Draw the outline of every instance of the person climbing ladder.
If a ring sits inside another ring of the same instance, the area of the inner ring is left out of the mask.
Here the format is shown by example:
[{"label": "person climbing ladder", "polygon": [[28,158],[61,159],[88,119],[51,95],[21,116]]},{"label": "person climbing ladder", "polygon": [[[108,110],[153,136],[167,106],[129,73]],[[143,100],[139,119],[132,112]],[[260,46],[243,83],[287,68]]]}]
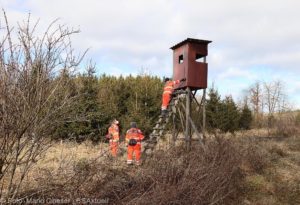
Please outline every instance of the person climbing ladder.
[{"label": "person climbing ladder", "polygon": [[164,116],[167,114],[167,109],[171,99],[172,94],[174,91],[174,86],[180,83],[181,82],[183,82],[187,79],[183,78],[180,80],[178,80],[174,81],[169,78],[165,78],[164,80],[165,84],[164,86],[162,98],[161,115]]}]

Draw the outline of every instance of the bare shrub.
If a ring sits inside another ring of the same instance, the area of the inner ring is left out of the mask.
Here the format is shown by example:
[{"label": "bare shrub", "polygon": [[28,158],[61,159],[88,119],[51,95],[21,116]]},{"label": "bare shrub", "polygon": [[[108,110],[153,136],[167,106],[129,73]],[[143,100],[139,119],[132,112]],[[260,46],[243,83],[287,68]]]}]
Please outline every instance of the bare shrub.
[{"label": "bare shrub", "polygon": [[220,204],[229,203],[231,197],[235,196],[237,190],[238,182],[241,176],[239,170],[239,162],[237,153],[231,141],[220,139],[207,142],[207,149],[205,152],[198,146],[193,147],[192,152],[187,152],[183,147],[174,149],[167,152],[160,152],[155,155],[146,163],[144,168],[138,171],[135,176],[131,179],[123,181],[123,186],[119,187],[120,183],[113,184],[105,193],[110,193],[110,190],[121,190],[115,196],[109,195],[103,195],[110,198],[113,202],[131,204]]},{"label": "bare shrub", "polygon": [[300,112],[297,112],[297,114],[295,118],[295,122],[296,126],[300,126]]},{"label": "bare shrub", "polygon": [[[37,162],[41,155],[51,144],[48,139],[57,125],[67,116],[66,109],[71,106],[74,100],[69,95],[66,89],[69,81],[66,76],[76,68],[82,57],[74,57],[69,36],[79,31],[68,29],[53,22],[45,32],[43,36],[35,36],[37,24],[30,26],[30,14],[27,21],[17,27],[15,33],[9,26],[5,12],[3,12],[6,25],[4,32],[3,40],[0,43],[0,143],[0,196],[3,201],[11,200],[17,196],[21,187],[23,181],[30,168]],[[62,75],[61,72],[67,75]]]},{"label": "bare shrub", "polygon": [[277,181],[275,184],[275,193],[277,193],[277,196],[282,203],[293,204],[299,204],[300,202],[300,179],[298,179],[294,181],[284,181],[277,179]]},{"label": "bare shrub", "polygon": [[239,143],[241,147],[241,157],[243,161],[244,166],[247,167],[247,172],[259,173],[259,174],[263,172],[264,170],[268,165],[268,158],[269,154],[267,153],[265,149],[262,148],[260,144],[259,145],[255,139],[249,138],[244,139]]},{"label": "bare shrub", "polygon": [[147,195],[143,195],[134,197],[134,189],[128,198],[130,204],[149,202],[149,204],[222,204],[231,203],[230,198],[235,196],[241,176],[239,165],[240,161],[238,157],[238,152],[233,142],[228,140],[217,138],[216,140],[208,141],[207,145],[207,149],[205,152],[199,147],[194,147],[191,152],[187,152],[183,149],[177,149],[167,153],[158,153],[147,165],[148,170],[147,170],[146,174],[151,176],[153,186],[155,187],[154,190],[148,191]]},{"label": "bare shrub", "polygon": [[288,139],[288,146],[291,151],[300,151],[300,136],[296,136],[298,137],[293,137]]},{"label": "bare shrub", "polygon": [[287,154],[283,148],[277,145],[273,145],[269,151],[271,154],[275,154],[281,157],[286,157],[287,155]]},{"label": "bare shrub", "polygon": [[288,137],[295,136],[298,132],[297,125],[295,122],[295,118],[292,114],[286,113],[285,115],[281,115],[276,119],[275,124],[274,126],[275,130],[273,134],[274,136],[283,137]]},{"label": "bare shrub", "polygon": [[232,141],[219,138],[207,142],[207,148],[204,152],[201,147],[196,145],[188,153],[182,146],[175,149],[157,152],[153,157],[148,159],[142,167],[128,167],[119,165],[120,161],[91,161],[83,159],[74,164],[72,169],[72,173],[63,177],[57,175],[63,182],[45,177],[41,183],[46,184],[48,189],[43,192],[37,192],[37,190],[32,190],[22,195],[31,195],[39,198],[43,197],[70,198],[72,199],[80,197],[109,199],[109,203],[114,204],[232,204],[238,201],[239,186],[242,175],[239,168],[240,164],[239,152],[236,148],[237,146]]},{"label": "bare shrub", "polygon": [[[166,152],[161,151],[157,153],[144,165],[143,169],[138,170],[133,177],[126,179],[120,178],[112,182],[101,197],[109,197],[112,202],[118,204],[124,203],[127,204],[222,204],[231,203],[231,198],[234,198],[237,192],[240,177],[242,177],[239,168],[239,163],[238,152],[235,148],[232,141],[219,138],[218,139],[207,142],[207,150],[203,151],[200,146],[193,147],[191,152],[187,152],[182,146]],[[117,192],[112,194],[110,190],[114,190]]]},{"label": "bare shrub", "polygon": [[[274,137],[262,137],[251,138],[245,139],[241,144],[248,152],[243,151],[242,153],[249,153],[242,158],[244,158],[243,163],[247,163],[248,167],[242,169],[243,173],[245,173],[246,177],[243,181],[244,196],[249,200],[249,204],[299,204],[299,168],[299,152],[296,151],[299,150],[299,137],[280,138]],[[250,164],[253,169],[248,169]]]}]

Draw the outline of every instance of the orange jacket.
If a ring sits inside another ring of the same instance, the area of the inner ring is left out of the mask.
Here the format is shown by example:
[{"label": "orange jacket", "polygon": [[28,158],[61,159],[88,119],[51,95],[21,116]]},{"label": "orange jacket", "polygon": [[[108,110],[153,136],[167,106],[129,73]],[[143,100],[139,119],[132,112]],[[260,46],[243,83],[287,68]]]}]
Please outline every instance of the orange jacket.
[{"label": "orange jacket", "polygon": [[175,85],[180,83],[180,80],[175,80],[177,81],[167,81],[165,84],[163,94],[167,94],[165,93],[172,94],[173,92],[173,90]]},{"label": "orange jacket", "polygon": [[119,140],[119,129],[118,125],[113,124],[109,127],[108,132],[108,133],[112,138],[111,137],[110,142],[118,142]]},{"label": "orange jacket", "polygon": [[135,139],[137,142],[137,144],[141,144],[141,142],[144,138],[144,136],[141,130],[137,128],[130,128],[126,133],[126,142],[128,143],[130,139]]}]

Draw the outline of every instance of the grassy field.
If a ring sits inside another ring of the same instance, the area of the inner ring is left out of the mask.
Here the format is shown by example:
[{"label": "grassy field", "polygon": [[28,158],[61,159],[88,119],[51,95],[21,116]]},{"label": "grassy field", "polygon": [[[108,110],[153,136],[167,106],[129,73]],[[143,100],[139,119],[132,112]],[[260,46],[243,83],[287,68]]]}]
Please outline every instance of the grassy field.
[{"label": "grassy field", "polygon": [[243,167],[245,175],[244,184],[244,188],[245,204],[300,204],[300,139],[298,135],[297,137],[285,138],[267,138],[255,139],[256,146],[255,147],[257,155],[253,157],[253,161],[257,165],[257,169],[248,169],[248,166]]},{"label": "grassy field", "polygon": [[[140,204],[142,200],[147,200],[146,194],[159,198],[156,192],[163,192],[159,189],[174,189],[173,184],[149,181],[151,177],[155,179],[157,171],[167,179],[162,178],[161,180],[171,180],[181,169],[183,174],[188,168],[184,168],[178,161],[183,154],[179,151],[169,154],[164,153],[164,149],[168,148],[169,144],[167,140],[160,143],[160,149],[152,160],[148,160],[142,167],[126,167],[126,147],[122,144],[120,151],[120,156],[116,159],[110,158],[108,144],[102,143],[96,145],[89,142],[85,142],[80,144],[72,142],[56,142],[34,166],[25,180],[25,185],[22,191],[23,195],[52,196],[71,197],[77,194],[90,196],[107,197],[117,204],[125,201],[129,204]],[[236,183],[227,182],[229,187],[234,188],[234,194],[229,194],[229,199],[225,198],[215,204],[300,204],[300,135],[288,137],[273,136],[267,137],[268,131],[263,129],[261,130],[253,130],[220,136],[216,138],[212,136],[208,141],[219,143],[210,143],[207,154],[200,151],[191,153],[191,157],[186,159],[198,160],[197,154],[203,155],[202,162],[191,161],[189,166],[188,175],[198,174],[205,176],[209,169],[198,171],[199,167],[191,168],[197,163],[202,166],[208,167],[212,164],[219,164],[214,158],[209,158],[217,152],[229,153],[225,159],[220,156],[220,161],[229,161],[238,169],[229,170],[228,173],[236,175]],[[131,201],[122,195],[118,188],[133,191],[128,186],[129,180],[143,191],[139,199]],[[177,182],[177,190],[168,194],[173,195],[180,194],[180,187],[185,191],[184,184],[190,178],[180,178],[182,182]],[[212,168],[217,175],[228,169],[228,164],[221,164]],[[112,195],[108,192],[113,187],[117,192]],[[229,139],[229,143],[223,143],[222,139]],[[170,162],[169,167],[160,168]],[[153,192],[146,189],[149,185]],[[227,174],[219,177],[227,178]],[[156,160],[162,163],[152,163]],[[207,194],[202,197],[212,197]],[[155,184],[151,188],[151,183]],[[64,191],[59,191],[62,187]]]}]

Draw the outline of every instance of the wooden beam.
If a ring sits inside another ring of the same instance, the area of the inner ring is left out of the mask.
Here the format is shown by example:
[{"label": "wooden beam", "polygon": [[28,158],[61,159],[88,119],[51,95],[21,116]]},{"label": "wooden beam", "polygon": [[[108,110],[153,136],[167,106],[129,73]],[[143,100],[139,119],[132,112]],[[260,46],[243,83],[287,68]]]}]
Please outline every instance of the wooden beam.
[{"label": "wooden beam", "polygon": [[203,143],[205,143],[206,139],[205,133],[206,131],[206,89],[203,89],[203,94],[202,98],[203,104],[203,110],[202,115],[203,113],[202,127],[203,139]]},{"label": "wooden beam", "polygon": [[191,106],[191,90],[188,86],[186,89],[187,92],[186,97],[186,123],[185,136],[187,148],[188,151],[190,151],[191,147],[191,130],[189,118],[190,118]]},{"label": "wooden beam", "polygon": [[172,119],[173,125],[172,140],[172,146],[174,147],[175,146],[175,142],[177,137],[176,134],[176,129],[177,131],[176,126],[176,120],[175,122],[176,117],[174,113],[173,112]]},{"label": "wooden beam", "polygon": [[[184,118],[182,113],[179,107],[178,108],[177,107],[178,111],[181,123],[182,127],[182,131],[186,130],[185,129],[184,122]],[[181,102],[180,105],[182,105],[184,108],[184,106]],[[184,109],[185,111],[185,108]]]}]

